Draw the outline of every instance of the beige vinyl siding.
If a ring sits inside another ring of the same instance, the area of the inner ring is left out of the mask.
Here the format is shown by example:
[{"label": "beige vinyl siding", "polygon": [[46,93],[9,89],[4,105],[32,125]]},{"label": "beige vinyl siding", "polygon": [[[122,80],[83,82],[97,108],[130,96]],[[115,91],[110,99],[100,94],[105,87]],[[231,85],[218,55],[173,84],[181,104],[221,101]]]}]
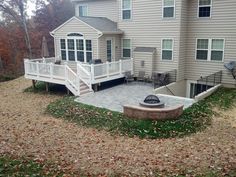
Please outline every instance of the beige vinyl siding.
[{"label": "beige vinyl siding", "polygon": [[[157,53],[154,56],[154,70],[158,72],[163,72],[179,68],[178,67],[179,49],[179,42],[180,33],[179,35],[180,25],[180,10],[181,2],[176,0],[175,18],[171,19],[162,19],[162,1],[151,0],[147,1],[143,1],[133,0],[132,3],[132,19],[129,21],[123,21],[121,18],[121,0],[119,0],[119,20],[118,27],[125,32],[123,38],[128,38],[132,40],[132,50],[136,47],[153,47],[157,49]],[[161,61],[161,41],[165,38],[170,38],[174,40],[174,46],[173,61]]]},{"label": "beige vinyl siding", "polygon": [[[146,76],[151,76],[153,71],[153,53],[147,52],[134,52],[134,53],[133,57],[135,58],[134,63],[134,75],[137,76],[138,76],[139,71],[145,71]],[[141,62],[144,61],[144,66],[141,65]]]},{"label": "beige vinyl siding", "polygon": [[76,15],[79,16],[79,5],[87,5],[88,7],[88,16],[101,17],[106,17],[113,21],[117,22],[118,20],[118,5],[117,0],[101,0],[97,1],[91,1],[81,2],[77,2],[75,9]]},{"label": "beige vinyl siding", "polygon": [[103,62],[106,62],[107,56],[106,39],[111,38],[113,38],[115,46],[113,46],[113,47],[115,51],[115,60],[120,60],[121,58],[121,35],[104,35],[99,38],[99,58],[102,59]]},{"label": "beige vinyl siding", "polygon": [[[212,11],[211,18],[202,19],[197,17],[198,11],[198,6],[197,1],[193,0],[189,0],[188,7],[188,33],[187,48],[186,65],[185,63],[186,71],[186,78],[189,80],[197,80],[202,76],[206,76],[219,71],[223,69],[223,83],[228,84],[236,84],[236,82],[228,71],[222,66],[232,60],[236,61],[236,12],[236,0],[229,0],[225,1],[219,0],[212,0]],[[224,62],[206,61],[199,61],[195,60],[196,46],[196,38],[225,38]]]},{"label": "beige vinyl siding", "polygon": [[188,4],[188,0],[182,0],[181,4],[181,13],[180,30],[180,35],[179,52],[179,60],[177,74],[177,81],[185,79],[185,68],[186,52],[187,44],[186,46],[187,36],[187,21],[188,13],[187,15]]},{"label": "beige vinyl siding", "polygon": [[56,31],[55,32],[54,36],[55,42],[55,56],[59,56],[61,55],[60,50],[60,39],[65,39],[67,38],[67,34],[72,33],[82,33],[86,39],[92,40],[92,46],[93,54],[93,58],[97,58],[97,46],[98,32],[92,28],[75,18],[73,18],[73,19],[63,26]]}]

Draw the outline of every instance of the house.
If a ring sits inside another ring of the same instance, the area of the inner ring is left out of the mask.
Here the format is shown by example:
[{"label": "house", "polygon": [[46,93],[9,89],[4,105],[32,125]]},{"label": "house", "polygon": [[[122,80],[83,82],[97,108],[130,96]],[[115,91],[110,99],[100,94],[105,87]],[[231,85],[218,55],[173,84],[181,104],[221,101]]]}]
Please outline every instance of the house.
[{"label": "house", "polygon": [[[75,62],[79,61],[80,68],[84,69],[93,76],[102,71],[95,71],[94,67],[106,67],[108,73],[109,67],[109,63],[115,63],[113,69],[121,71],[117,76],[111,75],[105,79],[95,82],[89,82],[92,84],[122,77],[123,71],[131,70],[136,75],[141,71],[145,71],[147,76],[151,76],[153,72],[163,73],[174,70],[177,70],[176,86],[179,90],[177,95],[187,97],[194,97],[202,88],[206,89],[214,85],[215,82],[223,84],[228,87],[235,87],[236,81],[228,70],[223,66],[231,61],[236,61],[236,1],[233,0],[136,0],[73,0],[76,15],[50,33],[54,37],[55,49],[55,56],[59,56],[61,60],[66,62],[71,69],[76,68]],[[86,63],[90,63],[96,59],[101,59],[104,64],[88,66]],[[130,62],[128,67],[121,62]],[[182,84],[185,88],[179,88]],[[122,66],[127,68],[122,70]]]}]

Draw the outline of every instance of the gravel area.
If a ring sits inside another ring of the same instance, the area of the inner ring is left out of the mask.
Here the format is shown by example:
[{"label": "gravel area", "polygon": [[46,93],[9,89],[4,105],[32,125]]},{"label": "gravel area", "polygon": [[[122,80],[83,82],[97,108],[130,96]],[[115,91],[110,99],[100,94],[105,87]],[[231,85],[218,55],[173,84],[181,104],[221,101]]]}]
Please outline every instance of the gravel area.
[{"label": "gravel area", "polygon": [[44,113],[47,104],[59,98],[59,96],[28,93],[23,93],[23,89],[31,85],[31,81],[26,81],[23,77],[9,82],[0,83],[0,154],[10,153],[15,155],[24,156],[29,156],[34,158],[50,160],[62,165],[65,168],[93,173],[112,174],[127,174],[153,176],[156,171],[166,171],[178,173],[181,170],[204,172],[205,170],[214,169],[218,170],[222,169],[226,170],[232,167],[236,168],[236,123],[236,109],[228,111],[227,113],[219,113],[218,117],[214,117],[213,125],[204,131],[185,138],[177,139],[142,140],[135,138],[113,136],[106,132],[89,128],[79,127],[75,124],[56,119]]}]

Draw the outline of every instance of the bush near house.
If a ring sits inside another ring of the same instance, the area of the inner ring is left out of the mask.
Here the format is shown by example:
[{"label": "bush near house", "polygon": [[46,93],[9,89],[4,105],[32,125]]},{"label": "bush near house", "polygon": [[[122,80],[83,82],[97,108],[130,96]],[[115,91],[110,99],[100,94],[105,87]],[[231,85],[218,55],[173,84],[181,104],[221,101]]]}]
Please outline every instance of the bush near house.
[{"label": "bush near house", "polygon": [[230,108],[234,103],[236,99],[236,90],[234,89],[221,88],[218,91],[208,98],[195,104],[191,107],[185,110],[182,116],[180,116],[178,120],[156,121],[146,120],[135,120],[125,117],[123,114],[105,109],[98,108],[93,106],[85,105],[74,101],[74,97],[65,97],[54,102],[50,104],[47,108],[47,112],[58,118],[62,118],[66,120],[75,122],[80,126],[92,127],[101,130],[105,130],[116,134],[130,136],[130,137],[137,136],[141,138],[165,138],[182,137],[203,130],[208,126],[211,125],[211,119],[214,112],[212,109],[214,107],[220,107],[224,109]]}]

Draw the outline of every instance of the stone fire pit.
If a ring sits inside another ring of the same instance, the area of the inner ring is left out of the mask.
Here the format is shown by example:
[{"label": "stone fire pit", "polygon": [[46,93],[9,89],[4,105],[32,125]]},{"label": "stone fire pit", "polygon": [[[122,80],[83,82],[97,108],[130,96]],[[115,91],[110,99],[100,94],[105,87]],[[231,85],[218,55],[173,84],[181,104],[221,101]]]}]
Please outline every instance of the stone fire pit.
[{"label": "stone fire pit", "polygon": [[155,95],[150,95],[146,97],[144,101],[140,102],[140,106],[144,107],[153,108],[164,108],[165,106],[165,104],[159,100],[159,98]]}]

